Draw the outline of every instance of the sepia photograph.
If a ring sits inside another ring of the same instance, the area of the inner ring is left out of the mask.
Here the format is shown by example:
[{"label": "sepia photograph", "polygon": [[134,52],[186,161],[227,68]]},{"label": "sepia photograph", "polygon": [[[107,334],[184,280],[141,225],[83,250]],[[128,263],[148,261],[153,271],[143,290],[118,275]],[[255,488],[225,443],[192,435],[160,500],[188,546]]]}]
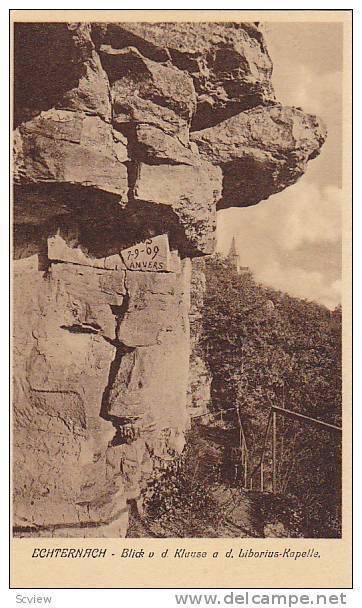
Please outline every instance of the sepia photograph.
[{"label": "sepia photograph", "polygon": [[269,20],[265,10],[261,21],[205,20],[85,20],[74,21],[33,19],[13,22],[12,112],[13,116],[12,295],[12,499],[12,533],[14,538],[143,539],[343,539],[342,498],[342,266],[343,210],[352,204],[343,194],[343,21]]}]

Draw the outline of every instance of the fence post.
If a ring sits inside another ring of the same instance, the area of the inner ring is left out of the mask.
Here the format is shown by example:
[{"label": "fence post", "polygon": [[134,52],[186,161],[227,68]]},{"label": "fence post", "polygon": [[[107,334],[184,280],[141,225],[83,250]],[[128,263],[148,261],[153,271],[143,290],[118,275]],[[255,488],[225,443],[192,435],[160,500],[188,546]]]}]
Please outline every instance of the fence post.
[{"label": "fence post", "polygon": [[245,449],[244,456],[244,487],[247,488],[248,476],[248,453],[247,449]]},{"label": "fence post", "polygon": [[272,418],[272,490],[274,494],[277,492],[277,413],[273,409]]}]

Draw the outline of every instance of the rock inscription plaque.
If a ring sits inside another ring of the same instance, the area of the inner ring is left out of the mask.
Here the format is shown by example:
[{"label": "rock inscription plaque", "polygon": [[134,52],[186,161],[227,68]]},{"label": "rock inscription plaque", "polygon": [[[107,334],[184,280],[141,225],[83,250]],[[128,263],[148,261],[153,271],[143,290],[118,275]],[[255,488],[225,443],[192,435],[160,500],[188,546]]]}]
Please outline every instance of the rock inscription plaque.
[{"label": "rock inscription plaque", "polygon": [[121,251],[122,258],[128,270],[159,272],[169,272],[174,270],[174,265],[169,247],[168,234],[162,234],[145,240],[131,247]]}]

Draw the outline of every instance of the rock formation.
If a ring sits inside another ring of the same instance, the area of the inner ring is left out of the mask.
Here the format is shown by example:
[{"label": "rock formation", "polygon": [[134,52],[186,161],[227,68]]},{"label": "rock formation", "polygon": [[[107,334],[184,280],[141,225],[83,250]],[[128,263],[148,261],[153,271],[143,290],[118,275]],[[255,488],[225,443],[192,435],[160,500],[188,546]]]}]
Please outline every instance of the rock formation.
[{"label": "rock formation", "polygon": [[[16,534],[54,536],[121,536],[126,534],[129,503],[136,501],[156,462],[173,458],[184,449],[184,431],[189,427],[188,390],[192,409],[203,408],[208,399],[208,373],[194,352],[189,383],[190,347],[197,344],[197,330],[190,342],[190,309],[191,259],[214,252],[217,208],[255,204],[291,184],[303,174],[308,160],[316,156],[327,134],[318,120],[294,108],[283,108],[276,102],[271,82],[272,65],[260,27],[252,23],[144,23],[110,24],[16,23],[14,37],[14,127],[14,523]],[[203,283],[199,268],[193,278],[192,328],[197,326],[197,295]]]},{"label": "rock formation", "polygon": [[189,364],[189,376],[188,397],[187,404],[191,419],[196,418],[202,418],[203,422],[207,422],[208,408],[211,402],[211,386],[212,376],[204,360],[202,348],[200,342],[202,331],[202,313],[204,306],[204,296],[206,288],[206,278],[204,273],[205,265],[203,258],[194,258],[192,264],[189,317],[190,327],[190,344],[191,350]]}]

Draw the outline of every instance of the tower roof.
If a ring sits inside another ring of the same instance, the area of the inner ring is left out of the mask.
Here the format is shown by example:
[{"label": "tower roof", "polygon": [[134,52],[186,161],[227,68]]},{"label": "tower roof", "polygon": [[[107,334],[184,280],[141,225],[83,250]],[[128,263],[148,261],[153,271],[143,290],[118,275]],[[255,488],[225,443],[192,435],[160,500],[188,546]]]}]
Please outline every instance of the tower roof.
[{"label": "tower roof", "polygon": [[228,257],[235,256],[237,256],[238,255],[236,250],[236,246],[235,237],[233,236],[229,252]]}]

